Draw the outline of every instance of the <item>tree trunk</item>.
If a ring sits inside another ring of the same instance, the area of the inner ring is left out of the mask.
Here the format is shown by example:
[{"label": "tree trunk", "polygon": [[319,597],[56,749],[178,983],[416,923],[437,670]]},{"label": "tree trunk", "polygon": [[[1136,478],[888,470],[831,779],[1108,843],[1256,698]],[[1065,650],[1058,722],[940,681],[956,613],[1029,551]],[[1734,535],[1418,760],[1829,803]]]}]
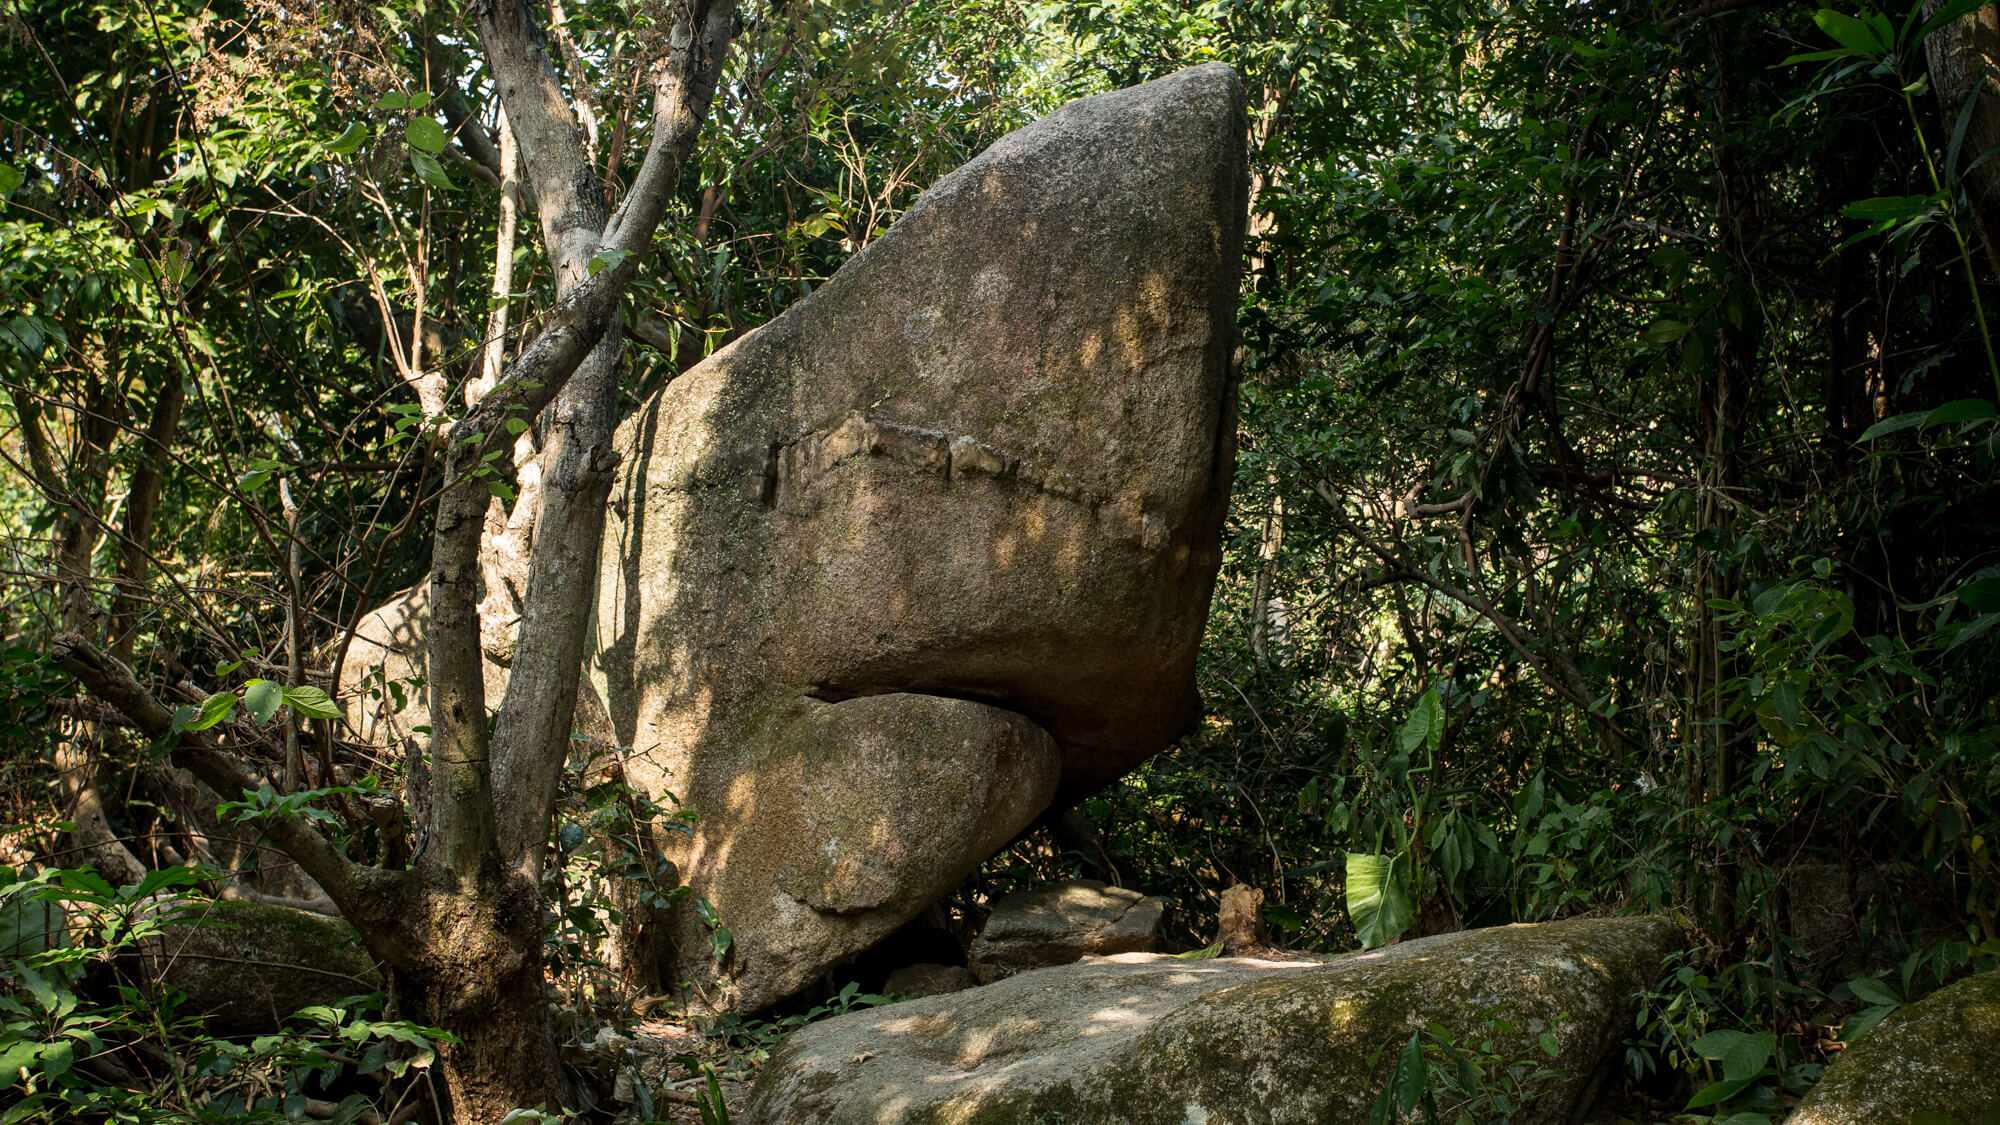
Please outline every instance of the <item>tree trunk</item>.
[{"label": "tree trunk", "polygon": [[[1954,128],[1962,112],[1971,113],[1960,152],[1961,164],[1969,164],[2000,143],[2000,6],[1988,4],[1939,28],[1924,44],[1932,83],[1939,99],[1941,115],[1948,129]],[[2000,268],[2000,251],[1996,250],[1996,238],[2000,238],[2000,160],[1989,161],[1967,174],[1967,187],[1975,226],[1991,267]],[[1928,17],[1942,8],[1944,0],[1927,0],[1925,11]]]},{"label": "tree trunk", "polygon": [[540,890],[524,877],[496,872],[461,890],[433,885],[414,890],[404,916],[408,928],[397,943],[405,953],[389,972],[392,993],[405,1016],[449,1030],[460,1041],[439,1046],[439,1069],[445,1080],[455,1123],[489,1125],[519,1107],[559,1113],[569,1101],[569,1091],[560,1066],[543,975]]}]

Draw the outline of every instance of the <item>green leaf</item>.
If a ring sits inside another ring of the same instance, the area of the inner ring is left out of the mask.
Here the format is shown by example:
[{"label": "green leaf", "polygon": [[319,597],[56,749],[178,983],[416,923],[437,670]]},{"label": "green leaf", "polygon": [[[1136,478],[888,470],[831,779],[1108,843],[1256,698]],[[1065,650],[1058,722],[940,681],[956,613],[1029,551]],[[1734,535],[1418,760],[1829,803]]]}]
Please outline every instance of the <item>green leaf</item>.
[{"label": "green leaf", "polygon": [[10,164],[0,164],[0,200],[10,196],[25,180],[25,175],[16,167]]},{"label": "green leaf", "polygon": [[197,716],[190,722],[183,728],[190,731],[202,731],[215,726],[229,715],[238,703],[238,697],[232,692],[222,692],[211,696],[203,703]]},{"label": "green leaf", "polygon": [[1868,442],[1885,435],[1924,424],[1929,412],[1920,412],[1902,414],[1881,420],[1872,425],[1859,436],[1857,442]]},{"label": "green leaf", "polygon": [[380,110],[401,110],[409,105],[409,98],[400,92],[391,91],[382,95],[376,104],[376,108]]},{"label": "green leaf", "polygon": [[1416,907],[1406,876],[1398,868],[1407,866],[1399,857],[1371,854],[1347,853],[1345,857],[1345,900],[1350,917],[1365,948],[1374,948],[1394,942],[1415,923]]},{"label": "green leaf", "polygon": [[1898,1008],[1894,1005],[1876,1005],[1862,1010],[1848,1017],[1842,1024],[1840,1033],[1843,1040],[1850,1044],[1859,1039]]},{"label": "green leaf", "polygon": [[246,492],[253,491],[263,486],[268,480],[271,474],[270,470],[264,469],[254,469],[240,475],[237,481],[237,485],[239,489]]},{"label": "green leaf", "polygon": [[1426,745],[1434,752],[1439,746],[1445,729],[1445,717],[1436,690],[1427,690],[1414,707],[1411,715],[1399,733],[1398,744],[1403,753],[1409,754]]},{"label": "green leaf", "polygon": [[353,122],[335,140],[327,145],[327,150],[337,155],[351,155],[360,149],[370,135],[370,129],[365,123]]},{"label": "green leaf", "polygon": [[260,725],[269,721],[283,701],[283,687],[274,681],[260,679],[251,681],[246,687],[243,696],[244,708]]},{"label": "green leaf", "polygon": [[428,117],[418,117],[411,120],[405,128],[406,138],[411,147],[428,154],[435,155],[443,151],[447,143],[447,138],[443,129],[435,119]]},{"label": "green leaf", "polygon": [[338,719],[345,713],[322,689],[308,685],[295,688],[288,688],[283,691],[283,701],[302,716],[325,719]]},{"label": "green leaf", "polygon": [[1689,335],[1694,329],[1692,325],[1669,319],[1654,321],[1641,335],[1640,340],[1643,345],[1650,348],[1659,348],[1675,342]]},{"label": "green leaf", "polygon": [[1824,32],[1843,47],[1867,58],[1879,58],[1886,54],[1889,46],[1875,28],[1867,22],[1829,9],[1820,9],[1815,16],[1815,21]]},{"label": "green leaf", "polygon": [[1414,1031],[1400,1053],[1393,1072],[1392,1080],[1398,1112],[1408,1116],[1416,1107],[1429,1085],[1429,1065],[1423,1053],[1419,1035]]},{"label": "green leaf", "polygon": [[529,423],[521,418],[510,418],[506,420],[505,425],[510,435],[517,436],[527,431],[530,427]]},{"label": "green leaf", "polygon": [[1881,1005],[1897,1005],[1901,1002],[1891,989],[1879,979],[1872,977],[1859,977],[1848,982],[1850,991],[1859,999],[1867,1003]]},{"label": "green leaf", "polygon": [[630,250],[607,248],[599,251],[588,260],[587,268],[590,275],[594,276],[605,268],[615,268],[632,255]]},{"label": "green leaf", "polygon": [[1908,45],[1913,47],[1921,45],[1932,34],[1941,27],[1981,8],[1992,0],[1952,0],[1929,18],[1918,29]]},{"label": "green leaf", "polygon": [[1965,399],[1943,404],[1929,413],[1923,423],[1926,428],[1962,422],[1984,420],[1995,416],[1995,410],[1991,403],[1978,399]]},{"label": "green leaf", "polygon": [[714,960],[719,964],[726,960],[733,943],[733,937],[730,931],[725,927],[716,927],[711,934],[711,943]]},{"label": "green leaf", "polygon": [[413,148],[409,153],[410,162],[420,180],[432,187],[441,190],[456,190],[456,185],[451,181],[442,165],[432,156]]},{"label": "green leaf", "polygon": [[1845,48],[1838,48],[1791,55],[1784,59],[1778,66],[1790,66],[1810,62],[1823,61],[1838,58],[1856,57],[1856,52]]},{"label": "green leaf", "polygon": [[1978,579],[1958,589],[1956,596],[1960,603],[1977,612],[1986,613],[2000,611],[2000,576]]},{"label": "green leaf", "polygon": [[500,499],[505,503],[512,504],[516,498],[516,491],[500,480],[492,480],[487,483],[489,494]]},{"label": "green leaf", "polygon": [[1687,1104],[1686,1108],[1691,1110],[1719,1103],[1733,1096],[1756,1080],[1754,1076],[1749,1078],[1715,1082],[1696,1093]]},{"label": "green leaf", "polygon": [[1843,207],[1841,213],[1846,216],[1871,222],[1902,223],[1918,217],[1928,212],[1934,202],[1933,197],[1924,195],[1872,197]]}]

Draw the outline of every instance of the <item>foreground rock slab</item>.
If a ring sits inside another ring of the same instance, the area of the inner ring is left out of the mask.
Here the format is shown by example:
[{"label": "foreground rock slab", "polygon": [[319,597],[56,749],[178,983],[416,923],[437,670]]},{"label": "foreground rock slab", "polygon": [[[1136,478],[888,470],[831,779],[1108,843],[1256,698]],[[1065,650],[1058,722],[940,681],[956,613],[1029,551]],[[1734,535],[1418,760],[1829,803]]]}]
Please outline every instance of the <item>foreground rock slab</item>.
[{"label": "foreground rock slab", "polygon": [[1558,1125],[1589,1100],[1629,1026],[1632,996],[1655,981],[1662,957],[1682,941],[1678,924],[1658,917],[1578,920],[1440,935],[1319,963],[1284,963],[1244,958],[1190,960],[1132,953],[1026,973],[968,992],[907,1002],[810,1025],[793,1034],[759,1077],[746,1118],[757,1125],[977,1125],[1054,1120],[1070,1125],[1249,1125],[1365,1124],[1399,1046],[1428,1021],[1488,1036],[1487,1014],[1502,1013],[1517,1031],[1493,1036],[1509,1057],[1543,1057],[1535,1041],[1551,1028],[1561,1049],[1552,1066],[1563,1073],[1517,1121],[1527,1125]]},{"label": "foreground rock slab", "polygon": [[1071,104],[1008,137],[928,190],[902,219],[801,302],[668,385],[619,431],[624,463],[606,530],[596,662],[630,782],[661,802],[669,792],[700,815],[692,839],[667,839],[664,849],[733,940],[719,965],[704,912],[684,905],[672,923],[665,975],[712,1006],[756,1010],[801,989],[931,905],[1064,792],[1083,793],[1116,777],[1181,734],[1194,715],[1193,669],[1216,571],[1234,453],[1232,358],[1247,182],[1241,85],[1226,67],[1212,65]]},{"label": "foreground rock slab", "polygon": [[1025,970],[1068,964],[1086,956],[1159,951],[1158,931],[1164,914],[1165,901],[1094,880],[1078,880],[1009,894],[995,904],[986,925],[969,949],[969,968],[979,983],[988,983]]},{"label": "foreground rock slab", "polygon": [[278,1031],[284,1019],[304,1008],[382,989],[382,977],[352,928],[340,919],[278,905],[217,900],[183,915],[185,923],[169,925],[136,947],[139,970],[186,994],[179,1014],[206,1016],[210,1030],[228,1034]]},{"label": "foreground rock slab", "polygon": [[1894,1013],[1842,1052],[1789,1120],[1790,1125],[1918,1125],[1919,1121],[1953,1120],[1976,1125],[2000,1115],[2000,972],[1987,972],[1966,978]]}]

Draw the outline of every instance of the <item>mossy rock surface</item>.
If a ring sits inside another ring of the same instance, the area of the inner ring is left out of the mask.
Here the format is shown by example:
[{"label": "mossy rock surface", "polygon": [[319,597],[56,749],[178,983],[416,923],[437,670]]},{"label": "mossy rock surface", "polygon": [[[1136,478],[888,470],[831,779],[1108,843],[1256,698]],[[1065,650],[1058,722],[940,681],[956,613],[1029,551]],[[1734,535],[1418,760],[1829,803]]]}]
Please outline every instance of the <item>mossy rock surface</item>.
[{"label": "mossy rock surface", "polygon": [[2000,971],[1968,977],[1896,1012],[1840,1054],[1789,1121],[1789,1125],[1926,1125],[1946,1119],[1972,1125],[2000,1119]]},{"label": "mossy rock surface", "polygon": [[351,926],[342,919],[274,904],[216,900],[193,914],[196,924],[172,925],[142,945],[144,970],[185,995],[181,1014],[207,1016],[211,1029],[226,1033],[258,1033],[276,1030],[284,1018],[304,1008],[382,989],[380,974]]},{"label": "mossy rock surface", "polygon": [[1575,920],[1446,934],[1314,964],[1248,959],[1185,960],[1155,954],[1125,954],[1024,973],[982,988],[839,1017],[795,1032],[759,1078],[746,1118],[757,1125],[983,1125],[1043,1120],[1071,1125],[1336,1125],[1365,1122],[1399,1046],[1428,1022],[1486,1035],[1488,1014],[1502,1011],[1515,1030],[1496,1045],[1510,1057],[1540,1056],[1537,1040],[1551,1031],[1561,1050],[1551,1065],[1562,1073],[1517,1122],[1562,1123],[1589,1097],[1628,1028],[1632,997],[1655,980],[1663,955],[1681,944],[1680,926],[1662,917]]}]

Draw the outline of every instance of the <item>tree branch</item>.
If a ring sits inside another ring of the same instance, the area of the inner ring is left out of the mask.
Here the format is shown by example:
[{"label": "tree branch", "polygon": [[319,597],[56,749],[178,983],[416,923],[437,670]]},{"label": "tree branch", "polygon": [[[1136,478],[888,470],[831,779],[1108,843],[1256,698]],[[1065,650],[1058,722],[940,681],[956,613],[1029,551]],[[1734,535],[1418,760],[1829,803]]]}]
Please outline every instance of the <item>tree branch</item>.
[{"label": "tree branch", "polygon": [[[77,634],[68,632],[53,639],[53,657],[59,665],[101,701],[126,716],[146,735],[158,739],[173,733],[173,711],[139,683],[128,668]],[[355,865],[312,827],[295,817],[272,817],[261,826],[266,835],[308,873],[351,918],[366,911],[365,893],[380,887],[382,878],[395,874]],[[182,732],[172,754],[175,761],[225,798],[256,790],[263,781],[232,755],[216,746],[206,732]]]}]

